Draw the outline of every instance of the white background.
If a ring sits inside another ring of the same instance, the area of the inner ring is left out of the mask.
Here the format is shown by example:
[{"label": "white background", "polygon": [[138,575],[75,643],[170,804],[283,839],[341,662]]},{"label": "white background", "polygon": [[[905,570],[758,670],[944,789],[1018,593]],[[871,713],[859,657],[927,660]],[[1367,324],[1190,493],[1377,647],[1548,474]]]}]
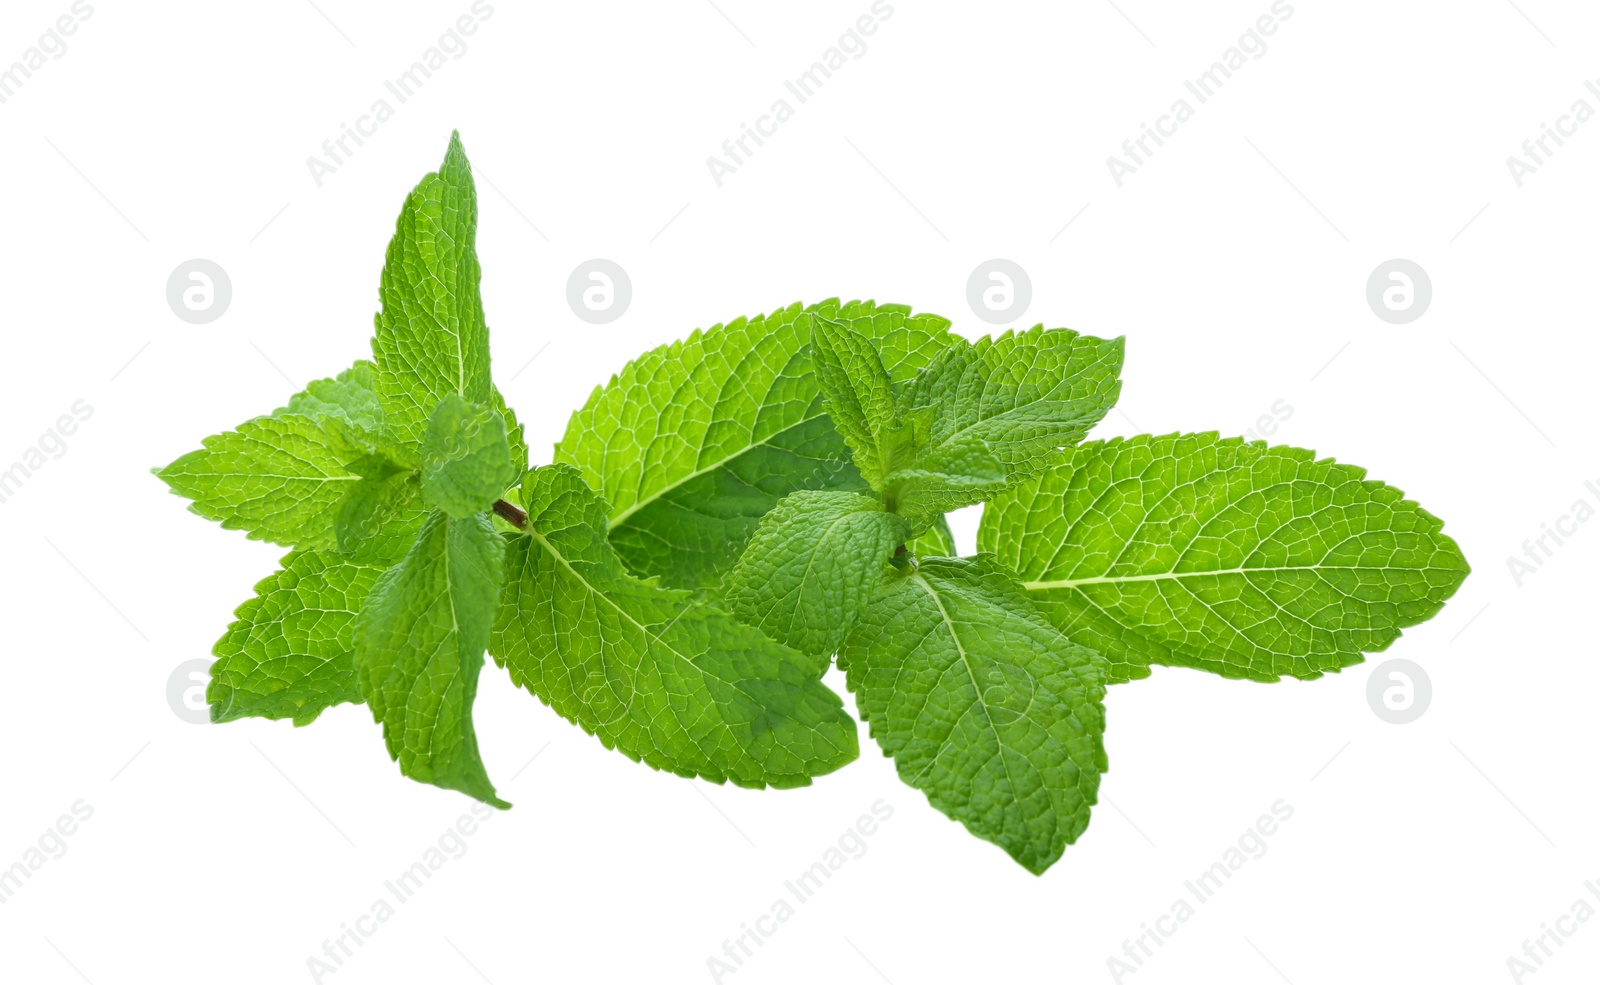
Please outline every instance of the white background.
[{"label": "white background", "polygon": [[[1366,703],[1370,663],[1321,680],[1260,686],[1172,668],[1111,691],[1104,798],[1085,837],[1037,879],[930,808],[865,737],[861,760],[799,792],[752,792],[662,776],[607,750],[486,667],[475,717],[487,768],[516,809],[495,817],[332,976],[330,982],[710,982],[707,963],[880,798],[894,817],[727,982],[1113,981],[1107,963],[1278,799],[1294,817],[1133,976],[1133,982],[1507,982],[1507,960],[1600,880],[1595,791],[1598,522],[1585,525],[1518,587],[1505,563],[1596,485],[1594,300],[1600,120],[1589,122],[1518,188],[1504,162],[1577,100],[1600,71],[1600,11],[1579,2],[1301,3],[1253,59],[1119,189],[1105,165],[1266,11],[1270,1],[923,4],[901,0],[855,58],[719,188],[705,164],[869,8],[868,0],[527,5],[500,0],[467,45],[318,188],[305,164],[469,8],[469,2],[96,3],[66,48],[0,106],[5,354],[0,395],[0,466],[17,459],[79,398],[94,415],[0,510],[4,619],[0,868],[17,860],[78,799],[95,813],[0,911],[0,957],[7,982],[305,982],[308,962],[470,807],[466,798],[401,779],[366,708],[342,705],[305,730],[280,721],[191,726],[168,707],[168,675],[208,648],[282,551],[195,518],[147,472],[366,354],[383,251],[401,201],[459,128],[480,178],[480,249],[497,376],[542,463],[573,409],[630,356],[721,319],[835,295],[911,303],[979,336],[964,285],[979,262],[1005,256],[1030,271],[1034,295],[1025,319],[1129,339],[1123,401],[1097,434],[1248,429],[1280,399],[1294,411],[1273,438],[1367,467],[1445,519],[1476,571],[1436,620],[1408,632],[1388,652],[1426,667],[1434,703],[1414,725],[1386,725]],[[234,283],[231,309],[205,327],[179,321],[163,297],[168,273],[192,256],[220,262]],[[1363,295],[1369,272],[1392,256],[1416,260],[1432,275],[1433,306],[1411,325],[1380,322]],[[566,307],[567,274],[596,255],[626,267],[635,297],[620,321],[592,327]],[[70,3],[10,0],[0,10],[0,66],[21,55]],[[1596,918],[1525,981],[1592,982],[1600,961]]]}]

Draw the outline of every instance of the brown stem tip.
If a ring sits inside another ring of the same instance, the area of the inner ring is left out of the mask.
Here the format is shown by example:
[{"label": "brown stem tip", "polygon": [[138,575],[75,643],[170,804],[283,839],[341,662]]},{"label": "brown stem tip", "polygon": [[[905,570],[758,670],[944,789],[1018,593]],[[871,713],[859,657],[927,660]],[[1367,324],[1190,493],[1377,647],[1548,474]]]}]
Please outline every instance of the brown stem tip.
[{"label": "brown stem tip", "polygon": [[520,529],[525,527],[527,520],[526,513],[503,499],[495,502],[492,507],[494,513],[512,525]]}]

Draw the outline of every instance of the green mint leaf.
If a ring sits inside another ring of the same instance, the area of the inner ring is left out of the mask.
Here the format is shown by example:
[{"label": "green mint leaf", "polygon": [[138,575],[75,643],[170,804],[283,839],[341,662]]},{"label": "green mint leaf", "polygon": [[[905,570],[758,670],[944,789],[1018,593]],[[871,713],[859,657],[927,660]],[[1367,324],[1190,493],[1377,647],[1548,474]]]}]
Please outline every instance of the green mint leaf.
[{"label": "green mint leaf", "polygon": [[1202,433],[1088,442],[1074,450],[1068,464],[1000,496],[985,509],[978,544],[1016,570],[1031,594],[1072,639],[1101,651],[1112,661],[1112,682],[1147,676],[1152,663],[1191,667],[1233,678],[1272,681],[1284,676],[1309,679],[1361,662],[1363,653],[1383,650],[1406,628],[1434,616],[1466,577],[1470,567],[1440,521],[1392,487],[1366,478],[1365,469],[1317,458],[1313,452]]},{"label": "green mint leaf", "polygon": [[390,756],[399,761],[402,773],[417,780],[461,792],[498,807],[510,806],[497,797],[480,758],[471,715],[484,653],[490,637],[504,569],[504,541],[485,514],[458,520],[436,511],[427,518],[415,543],[401,562],[380,575],[357,618],[355,664],[361,692],[381,725]]},{"label": "green mint leaf", "polygon": [[851,449],[857,469],[872,488],[881,490],[887,469],[883,440],[896,429],[895,400],[889,376],[872,341],[846,324],[818,314],[812,316],[812,350],[814,369],[825,406],[836,429]]},{"label": "green mint leaf", "polygon": [[885,481],[887,496],[895,512],[903,516],[919,531],[946,512],[986,500],[1007,486],[1007,470],[982,439],[972,435],[957,436],[917,458],[913,465],[890,472]]},{"label": "green mint leaf", "polygon": [[783,644],[825,659],[833,655],[882,579],[893,552],[909,538],[910,526],[906,519],[884,511],[884,505],[873,497],[843,491],[799,491],[788,496],[763,518],[760,528],[727,578],[726,602],[734,614]]},{"label": "green mint leaf", "polygon": [[371,432],[381,432],[384,427],[384,415],[376,389],[376,366],[369,361],[361,360],[335,378],[315,381],[289,399],[287,406],[276,411],[271,416],[278,417],[289,415],[338,417],[351,424]]},{"label": "green mint leaf", "polygon": [[930,557],[953,557],[957,555],[953,534],[945,517],[941,515],[933,520],[930,526],[919,534],[907,546],[910,551],[919,558]]},{"label": "green mint leaf", "polygon": [[905,782],[925,792],[934,807],[966,826],[972,834],[997,844],[1028,870],[1042,874],[1085,829],[1107,763],[1103,746],[1105,658],[1068,640],[1025,596],[1012,574],[986,556],[973,559],[933,559],[884,583],[838,655],[863,718]]},{"label": "green mint leaf", "polygon": [[788,494],[800,489],[863,489],[864,485],[843,442],[827,416],[812,367],[809,311],[823,314],[871,338],[893,380],[904,383],[929,363],[940,349],[965,342],[948,332],[949,321],[929,314],[912,315],[906,306],[829,300],[803,310],[799,304],[748,320],[741,318],[648,352],[628,365],[573,415],[553,460],[574,465],[610,505],[611,541],[632,571],[680,587],[716,587],[759,524],[760,518]]},{"label": "green mint leaf", "polygon": [[353,483],[338,506],[334,521],[334,533],[338,549],[343,552],[355,551],[363,542],[379,535],[390,521],[406,513],[419,495],[420,489],[416,472],[395,464],[384,455],[374,454],[364,457],[349,465],[349,470],[362,477],[360,481]]},{"label": "green mint leaf", "polygon": [[471,169],[457,134],[453,135],[441,169],[424,177],[407,198],[388,249],[380,287],[382,304],[372,345],[377,368],[376,388],[382,399],[388,427],[403,444],[414,446],[422,441],[435,403],[450,393],[480,404],[492,400],[488,335],[479,289],[480,268],[475,249],[477,206]]},{"label": "green mint leaf", "polygon": [[489,651],[517,683],[607,745],[656,769],[744,786],[795,787],[853,760],[858,752],[855,727],[837,696],[819,681],[826,664],[776,643],[686,591],[659,588],[630,576],[605,538],[607,508],[573,468],[556,465],[526,474],[521,496],[528,518],[521,534],[508,534],[507,578]]},{"label": "green mint leaf", "polygon": [[489,406],[502,417],[512,460],[512,473],[513,479],[528,470],[529,465],[529,451],[525,438],[523,425],[517,420],[514,412],[506,404],[504,397],[497,387],[491,390]]},{"label": "green mint leaf", "polygon": [[1123,339],[1099,339],[1064,329],[1045,330],[1040,326],[1019,334],[1006,333],[995,339],[984,338],[967,347],[951,347],[906,387],[900,396],[907,418],[917,419],[926,430],[919,460],[980,438],[1006,469],[1008,481],[1015,482],[1060,460],[1059,450],[1077,444],[1114,404],[1120,391]]},{"label": "green mint leaf", "polygon": [[285,415],[252,419],[232,431],[202,439],[203,448],[185,455],[155,473],[177,493],[192,500],[191,510],[228,528],[246,530],[250,538],[304,549],[328,548],[335,545],[334,525],[336,509],[352,484],[362,479],[349,471],[347,465],[373,452],[365,433],[336,416]]},{"label": "green mint leaf", "polygon": [[429,504],[459,520],[487,510],[517,476],[502,417],[485,404],[474,404],[454,394],[446,394],[433,411],[422,445],[421,492]]},{"label": "green mint leaf", "polygon": [[416,536],[425,514],[415,510],[349,555],[325,551],[294,551],[284,556],[279,570],[255,586],[256,595],[236,610],[235,619],[216,645],[207,696],[213,722],[226,722],[249,716],[292,720],[297,727],[311,723],[325,709],[344,702],[362,703],[353,657],[356,615],[380,574],[399,561]]}]

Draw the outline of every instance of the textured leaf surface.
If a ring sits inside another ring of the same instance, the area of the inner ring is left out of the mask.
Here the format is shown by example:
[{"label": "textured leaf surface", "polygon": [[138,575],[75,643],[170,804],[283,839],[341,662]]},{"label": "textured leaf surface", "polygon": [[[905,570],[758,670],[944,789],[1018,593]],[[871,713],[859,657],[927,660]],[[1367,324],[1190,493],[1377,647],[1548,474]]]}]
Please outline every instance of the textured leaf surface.
[{"label": "textured leaf surface", "polygon": [[[611,541],[634,573],[659,576],[675,586],[713,587],[737,557],[765,514],[787,494],[800,489],[864,489],[845,445],[826,414],[812,368],[809,319],[797,303],[766,316],[735,320],[649,352],[632,362],[575,413],[555,453],[555,461],[574,465],[611,506]],[[947,331],[948,321],[930,314],[914,315],[904,306],[830,300],[813,307],[872,339],[885,366],[897,382],[907,381],[946,346],[965,343]]]},{"label": "textured leaf surface", "polygon": [[256,585],[255,596],[239,607],[225,635],[216,643],[207,696],[213,722],[225,722],[248,716],[276,719],[292,718],[296,726],[310,724],[324,709],[340,703],[363,701],[355,675],[353,654],[356,615],[380,574],[399,561],[415,538],[424,514],[417,510],[351,555],[325,551],[293,551],[283,558],[279,570]]},{"label": "textured leaf surface", "polygon": [[361,360],[335,378],[313,381],[302,391],[292,396],[285,407],[273,412],[275,417],[290,415],[312,416],[325,415],[338,417],[351,424],[369,431],[377,432],[383,430],[384,416],[376,389],[376,366],[369,361]]},{"label": "textured leaf surface", "polygon": [[896,512],[905,517],[915,529],[923,529],[936,518],[952,510],[986,500],[1007,486],[1007,470],[981,438],[969,435],[953,438],[916,459],[914,465],[897,469],[888,475],[886,482]]},{"label": "textured leaf surface", "polygon": [[348,468],[362,479],[352,484],[339,504],[334,523],[334,532],[338,550],[346,552],[356,550],[364,542],[379,535],[388,523],[407,512],[420,494],[420,486],[416,473],[397,466],[381,455],[372,455],[359,460]]},{"label": "textured leaf surface", "polygon": [[1005,468],[1012,482],[1060,460],[1057,449],[1074,445],[1111,409],[1119,393],[1124,341],[1100,339],[1064,329],[1044,330],[1041,326],[1016,335],[1009,332],[995,339],[983,338],[970,346],[949,348],[905,389],[901,399],[909,414],[928,414],[927,446],[930,454],[980,438]]},{"label": "textured leaf surface", "polygon": [[741,559],[727,577],[727,603],[734,614],[780,642],[825,659],[833,655],[884,576],[884,568],[896,548],[907,541],[911,526],[901,517],[885,512],[881,502],[863,494],[835,491],[802,491],[791,494],[764,518]]},{"label": "textured leaf surface", "polygon": [[1102,656],[1068,641],[1025,596],[1012,575],[988,558],[935,559],[922,562],[914,574],[893,576],[876,595],[839,655],[862,716],[905,782],[925,792],[933,806],[998,846],[1035,874],[1045,871],[1086,828],[1106,761],[1103,745],[1105,668]]},{"label": "textured leaf surface", "polygon": [[825,407],[835,427],[852,452],[852,460],[865,481],[874,489],[881,489],[886,474],[885,451],[879,444],[897,425],[895,401],[890,378],[871,339],[844,323],[815,315],[812,319],[812,348],[814,369]]},{"label": "textured leaf surface", "polygon": [[453,136],[440,171],[426,175],[408,197],[397,221],[396,232],[389,245],[380,286],[382,309],[377,317],[373,349],[377,368],[376,387],[383,401],[388,427],[402,443],[414,446],[422,441],[434,405],[448,393],[479,403],[491,401],[488,335],[480,295],[480,267],[474,246],[478,206],[471,170],[458,136]]},{"label": "textured leaf surface", "polygon": [[285,546],[312,549],[334,546],[335,508],[358,477],[346,467],[371,451],[360,443],[361,432],[335,417],[288,415],[252,419],[233,431],[205,438],[200,449],[183,456],[155,473],[177,493],[193,500],[191,510],[230,529],[246,530],[251,539],[265,540]]},{"label": "textured leaf surface", "polygon": [[746,786],[797,787],[856,758],[856,729],[837,696],[819,681],[826,664],[776,643],[716,607],[695,600],[690,592],[657,588],[630,576],[604,537],[606,509],[574,468],[553,465],[527,474],[521,496],[529,517],[523,534],[508,534],[507,573],[490,652],[515,681],[608,746],[658,769]]},{"label": "textured leaf surface", "polygon": [[497,387],[491,390],[489,406],[503,417],[513,465],[513,476],[519,476],[529,468],[529,450],[525,440],[524,429],[512,409],[507,406],[504,398]]},{"label": "textured leaf surface", "polygon": [[427,502],[458,520],[476,513],[485,512],[515,478],[514,466],[503,419],[487,405],[471,403],[456,395],[448,394],[435,407],[422,446],[421,490]]},{"label": "textured leaf surface", "polygon": [[389,755],[399,761],[402,773],[419,781],[462,792],[499,807],[510,806],[497,798],[480,758],[471,713],[484,653],[492,628],[503,572],[504,542],[485,515],[457,520],[437,511],[428,517],[414,545],[401,562],[380,576],[358,616],[355,661],[361,691],[382,727]]},{"label": "textured leaf surface", "polygon": [[945,517],[939,516],[933,520],[928,528],[916,536],[907,548],[918,557],[955,557],[957,553],[953,534]]},{"label": "textured leaf surface", "polygon": [[1316,458],[1313,452],[1203,433],[1085,443],[1075,450],[1068,464],[1004,494],[987,506],[978,543],[1017,571],[1030,592],[1070,638],[1102,651],[1111,660],[1113,682],[1146,676],[1152,663],[1194,667],[1229,677],[1271,681],[1287,675],[1306,680],[1360,662],[1364,653],[1385,649],[1404,629],[1434,616],[1470,571],[1459,549],[1442,531],[1442,522],[1392,487],[1366,478],[1364,469]]}]

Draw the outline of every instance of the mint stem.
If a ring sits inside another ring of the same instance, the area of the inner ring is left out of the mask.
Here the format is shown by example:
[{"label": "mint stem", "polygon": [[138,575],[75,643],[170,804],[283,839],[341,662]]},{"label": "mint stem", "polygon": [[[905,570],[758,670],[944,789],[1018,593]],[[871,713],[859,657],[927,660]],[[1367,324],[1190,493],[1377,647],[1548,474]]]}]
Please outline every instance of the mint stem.
[{"label": "mint stem", "polygon": [[525,512],[506,501],[502,499],[495,501],[492,507],[494,513],[514,526],[520,529],[525,527],[527,520],[527,516]]}]

